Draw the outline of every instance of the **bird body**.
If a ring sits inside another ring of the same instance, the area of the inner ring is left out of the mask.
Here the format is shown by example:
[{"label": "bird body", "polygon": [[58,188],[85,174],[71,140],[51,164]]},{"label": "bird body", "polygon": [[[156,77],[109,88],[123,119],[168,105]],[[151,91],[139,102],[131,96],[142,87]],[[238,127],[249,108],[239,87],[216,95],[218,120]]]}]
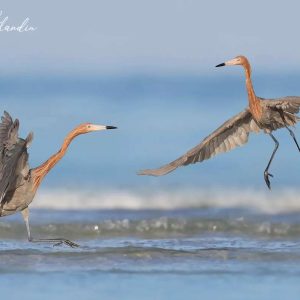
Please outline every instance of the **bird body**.
[{"label": "bird body", "polygon": [[8,113],[4,112],[0,126],[0,217],[2,217],[13,214],[17,212],[21,212],[23,216],[27,230],[29,242],[48,242],[58,244],[64,243],[69,246],[74,247],[78,245],[64,238],[46,239],[33,239],[30,232],[29,223],[29,211],[28,207],[33,200],[37,190],[43,179],[48,173],[65,154],[72,140],[79,135],[95,131],[117,128],[113,126],[96,125],[89,123],[85,123],[78,126],[67,135],[59,151],[53,155],[41,165],[31,170],[28,163],[28,154],[27,150],[33,138],[32,132],[24,139],[18,137],[19,122],[17,118],[14,122]]},{"label": "bird body", "polygon": [[294,134],[288,126],[294,126],[300,118],[296,115],[299,111],[300,105],[300,97],[292,96],[275,99],[264,99],[256,96],[253,87],[251,79],[251,69],[250,64],[246,57],[242,56],[237,57],[224,63],[219,64],[216,67],[235,65],[242,65],[245,71],[246,83],[246,87],[248,98],[248,107],[243,111],[233,117],[224,123],[216,130],[208,136],[198,145],[177,159],[159,168],[142,170],[139,174],[144,175],[161,176],[169,173],[179,167],[201,162],[214,156],[217,154],[229,151],[246,143],[251,132],[259,132],[263,130],[265,133],[269,134],[275,143],[275,147],[270,160],[264,172],[264,176],[267,186],[270,188],[269,176],[274,176],[268,173],[268,170],[279,144],[271,132],[284,127],[289,131],[295,142],[299,151],[300,149]]},{"label": "bird body", "polygon": [[16,184],[15,189],[12,189],[7,192],[6,195],[3,200],[2,199],[3,204],[1,203],[0,217],[8,216],[9,215],[22,211],[28,207],[31,203],[32,202],[36,192],[36,190],[34,190],[34,183],[32,177],[28,176],[28,178],[24,177],[19,183],[20,184]]},{"label": "bird body", "polygon": [[31,143],[33,137],[31,132],[25,140],[18,137],[19,121],[17,120],[13,121],[8,113],[5,112],[0,125],[0,151],[1,149],[0,158],[0,217],[9,215],[22,210],[30,204],[34,196],[32,176],[31,178],[28,162],[27,146]]},{"label": "bird body", "polygon": [[299,112],[300,102],[300,97],[293,96],[289,96],[284,98],[271,100],[259,98],[261,111],[259,114],[251,112],[256,121],[259,127],[267,133],[271,132],[280,128],[288,126],[294,126],[300,118],[295,114]]}]

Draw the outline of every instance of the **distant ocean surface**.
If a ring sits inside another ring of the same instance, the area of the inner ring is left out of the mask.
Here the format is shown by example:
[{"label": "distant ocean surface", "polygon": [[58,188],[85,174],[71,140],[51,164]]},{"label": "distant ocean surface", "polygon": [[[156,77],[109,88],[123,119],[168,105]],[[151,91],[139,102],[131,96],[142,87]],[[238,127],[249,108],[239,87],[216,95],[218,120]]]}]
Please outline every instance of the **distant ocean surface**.
[{"label": "distant ocean surface", "polygon": [[[163,187],[213,187],[249,188],[265,190],[263,172],[274,147],[273,139],[263,134],[252,134],[247,145],[199,164],[180,169],[166,176],[158,178],[136,176],[137,171],[144,168],[154,168],[171,161],[196,145],[225,121],[244,109],[247,105],[244,75],[241,70],[232,68],[230,73],[212,68],[211,75],[146,75],[75,77],[42,75],[38,76],[0,77],[0,106],[20,119],[21,136],[26,136],[29,131],[34,131],[34,139],[30,150],[30,162],[32,166],[37,166],[58,150],[66,134],[79,123],[90,122],[118,126],[118,130],[93,133],[78,137],[72,144],[67,154],[45,179],[42,188],[46,187],[91,188],[100,187],[116,189],[123,188],[149,188],[153,190]],[[280,142],[280,147],[270,170],[273,175],[272,184],[274,190],[288,187],[297,188],[299,184],[298,175],[300,171],[299,153],[286,129],[274,133]],[[300,95],[299,75],[291,73],[278,76],[274,74],[258,74],[253,76],[254,86],[258,96],[269,98],[290,95]],[[295,129],[295,135],[300,137],[299,131]]]},{"label": "distant ocean surface", "polygon": [[[31,206],[31,229],[34,237],[64,237],[81,244],[77,249],[46,244],[27,243],[25,226],[19,214],[0,219],[0,281],[1,299],[94,299],[299,299],[300,253],[300,156],[289,134],[283,130],[274,133],[280,141],[280,147],[271,168],[272,178],[272,191],[267,190],[263,178],[263,172],[274,146],[272,140],[264,134],[252,135],[247,145],[203,163],[181,168],[166,176],[158,178],[136,176],[139,169],[157,167],[176,158],[198,143],[226,120],[246,107],[247,103],[243,74],[233,71],[233,76],[212,71],[212,75],[149,75],[74,77],[48,75],[0,78],[0,99],[1,107],[20,119],[20,134],[25,137],[31,129],[35,135],[30,151],[30,166],[37,166],[58,150],[67,132],[80,123],[87,122],[118,126],[118,130],[94,133],[78,137],[72,144],[67,154],[45,179]],[[299,75],[291,73],[279,76],[259,73],[253,80],[258,95],[266,98],[300,94]],[[300,139],[299,130],[295,129],[295,134]]]}]

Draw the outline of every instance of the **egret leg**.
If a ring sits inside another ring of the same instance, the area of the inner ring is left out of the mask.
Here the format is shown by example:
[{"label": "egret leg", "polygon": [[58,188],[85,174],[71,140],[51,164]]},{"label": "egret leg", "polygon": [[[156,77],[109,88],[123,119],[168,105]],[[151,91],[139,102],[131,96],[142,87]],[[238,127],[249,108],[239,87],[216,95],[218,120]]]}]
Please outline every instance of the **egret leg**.
[{"label": "egret leg", "polygon": [[21,211],[23,218],[25,222],[26,227],[28,236],[28,241],[31,242],[38,243],[40,242],[53,243],[55,247],[56,246],[63,244],[64,244],[73,248],[78,247],[79,247],[79,245],[69,240],[62,238],[57,238],[39,239],[33,239],[31,235],[29,221],[29,211],[28,207]]},{"label": "egret leg", "polygon": [[287,126],[285,126],[287,130],[288,130],[294,141],[297,147],[299,152],[300,152],[300,148],[295,136],[294,132]]},{"label": "egret leg", "polygon": [[279,143],[274,136],[270,133],[269,134],[275,143],[275,147],[273,151],[270,159],[266,168],[264,172],[264,178],[267,185],[269,189],[271,189],[270,180],[269,181],[269,176],[273,177],[273,175],[268,172],[270,166],[272,161],[279,146]]},{"label": "egret leg", "polygon": [[282,110],[279,110],[279,113],[284,123],[286,128],[289,132],[293,139],[297,147],[299,152],[300,152],[300,148],[295,136],[295,135],[291,129],[286,125],[286,122],[284,114]]}]

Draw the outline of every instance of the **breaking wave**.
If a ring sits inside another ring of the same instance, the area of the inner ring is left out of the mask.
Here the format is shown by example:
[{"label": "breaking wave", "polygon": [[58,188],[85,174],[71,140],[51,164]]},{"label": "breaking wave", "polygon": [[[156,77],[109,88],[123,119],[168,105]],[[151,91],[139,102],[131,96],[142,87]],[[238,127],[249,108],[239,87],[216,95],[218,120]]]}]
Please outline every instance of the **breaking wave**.
[{"label": "breaking wave", "polygon": [[299,190],[291,189],[284,189],[276,192],[262,191],[251,189],[184,189],[153,191],[129,190],[116,190],[98,191],[57,189],[53,190],[40,190],[34,201],[30,207],[49,209],[56,209],[60,210],[71,209],[77,210],[92,209],[131,209],[135,210],[142,209],[158,209],[162,210],[192,208],[202,208],[206,207],[225,208],[245,208],[254,209],[260,212],[275,214],[280,213],[300,211],[300,205]]}]

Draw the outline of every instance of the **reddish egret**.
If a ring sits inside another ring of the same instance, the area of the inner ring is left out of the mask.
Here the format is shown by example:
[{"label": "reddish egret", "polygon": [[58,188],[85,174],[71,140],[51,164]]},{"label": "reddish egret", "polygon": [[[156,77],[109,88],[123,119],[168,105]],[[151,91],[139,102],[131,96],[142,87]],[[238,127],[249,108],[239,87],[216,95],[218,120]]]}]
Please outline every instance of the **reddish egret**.
[{"label": "reddish egret", "polygon": [[245,69],[246,82],[246,86],[248,97],[249,106],[244,110],[227,121],[211,134],[208,136],[198,145],[179,158],[157,169],[142,170],[139,174],[144,175],[160,176],[168,173],[179,167],[203,161],[212,157],[217,154],[229,151],[236,147],[247,143],[250,132],[258,132],[262,130],[271,137],[275,144],[275,147],[273,151],[264,173],[264,179],[269,189],[271,188],[269,176],[274,177],[269,172],[269,168],[276,152],[279,146],[279,143],[271,132],[284,127],[289,131],[299,151],[300,149],[297,141],[293,132],[289,127],[295,125],[300,118],[295,115],[299,112],[300,102],[300,97],[291,96],[275,99],[264,99],[255,95],[251,79],[251,68],[246,56],[238,56],[233,59],[217,65],[217,67],[236,65],[240,65]]},{"label": "reddish egret", "polygon": [[29,222],[29,209],[28,207],[33,200],[35,194],[43,179],[48,173],[65,154],[72,140],[79,135],[94,131],[113,129],[117,127],[111,126],[97,125],[89,123],[85,123],[78,126],[67,135],[59,151],[53,155],[46,161],[36,168],[30,169],[28,163],[28,155],[27,150],[33,138],[32,132],[24,139],[18,137],[19,122],[17,118],[14,122],[8,113],[4,112],[0,126],[0,213],[0,217],[10,215],[20,211],[22,214],[27,228],[28,240],[31,242],[50,242],[58,245],[63,243],[71,247],[77,247],[77,244],[67,239],[61,238],[35,239],[31,236]]}]

